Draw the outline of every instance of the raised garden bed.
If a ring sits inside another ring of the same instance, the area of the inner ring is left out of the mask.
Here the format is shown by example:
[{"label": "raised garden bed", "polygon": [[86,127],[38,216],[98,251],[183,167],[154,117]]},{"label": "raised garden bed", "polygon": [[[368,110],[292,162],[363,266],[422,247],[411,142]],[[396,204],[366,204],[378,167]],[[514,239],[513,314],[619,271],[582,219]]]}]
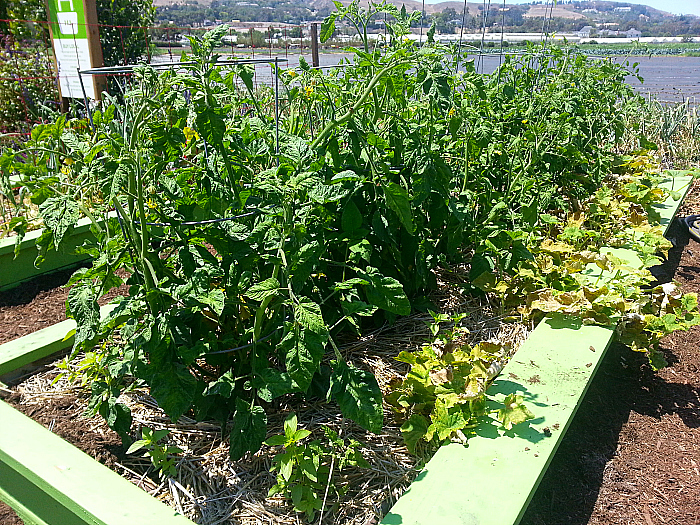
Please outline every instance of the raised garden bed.
[{"label": "raised garden bed", "polygon": [[[442,447],[398,503],[384,518],[383,523],[432,523],[436,521],[458,523],[517,523],[527,507],[528,503],[557,448],[611,340],[613,329],[596,326],[583,326],[576,319],[556,317],[542,322],[507,366],[488,392],[490,400],[499,400],[511,393],[523,395],[532,405],[537,418],[510,431],[504,431],[496,421],[479,428],[467,448],[457,444]],[[679,202],[669,202],[660,212],[668,225]],[[500,498],[507,497],[511,504],[494,514],[493,509],[497,502],[489,503],[491,497]],[[675,187],[686,185],[689,180],[678,178]],[[477,475],[482,482],[474,485],[471,475]],[[66,325],[56,329],[62,333],[70,328]],[[484,515],[476,514],[482,508],[490,509]],[[470,476],[457,475],[466,470],[472,472]],[[500,439],[492,439],[498,435],[505,436]],[[563,346],[570,351],[561,352]],[[14,366],[6,365],[4,371]]]},{"label": "raised garden bed", "polygon": [[[531,465],[522,488],[507,486],[501,519],[516,522],[559,440],[554,433],[566,428],[619,320],[621,339],[644,354],[655,369],[665,365],[659,341],[664,334],[700,323],[696,295],[677,296],[671,287],[654,287],[648,270],[669,246],[652,206],[669,196],[659,187],[657,145],[637,133],[635,115],[644,105],[623,81],[634,72],[606,61],[589,61],[576,50],[530,47],[524,56],[509,57],[495,75],[481,76],[433,41],[418,49],[402,36],[418,14],[370,4],[368,13],[355,2],[328,17],[322,33],[328,37],[338,17],[363,25],[384,8],[394,16],[391,45],[371,53],[366,38],[360,60],[327,74],[304,66],[277,77],[273,90],[253,94],[248,61],[218,62],[214,47],[227,28],[215,28],[194,45],[192,58],[179,73],[136,68],[139,87],[94,112],[91,128],[66,128],[64,120],[36,130],[32,164],[46,168],[49,193],[40,210],[56,246],[79,212],[88,196],[101,210],[119,209],[119,220],[108,221],[97,238],[96,263],[76,274],[66,303],[77,323],[73,356],[85,355],[66,375],[91,385],[89,406],[127,441],[138,438],[171,491],[179,511],[183,493],[203,516],[209,501],[222,502],[216,489],[200,499],[173,477],[210,460],[177,434],[166,442],[165,418],[185,424],[199,437],[198,421],[217,421],[232,464],[251,465],[242,489],[276,471],[276,483],[258,498],[315,518],[340,491],[331,485],[333,470],[352,494],[360,487],[342,468],[363,466],[350,424],[382,438],[405,439],[407,450],[430,453],[446,442],[474,440],[466,450],[485,453],[473,460],[450,444],[442,448],[386,520],[424,520],[417,509],[437,505],[445,517],[457,508],[451,495],[436,503],[434,487],[446,484],[440,464],[491,461],[486,470],[511,462]],[[502,318],[544,320],[493,386],[499,393],[484,393],[513,352],[504,345],[468,338],[460,316],[449,310],[432,316],[429,342],[393,355],[401,368],[382,378],[377,353],[367,352],[358,360],[356,338],[430,305],[430,295],[445,273],[460,281],[459,292],[487,298]],[[97,299],[123,283],[118,271],[129,273],[129,294],[101,320]],[[315,423],[341,422],[323,435],[309,418],[318,399],[332,403]],[[490,435],[515,443],[522,433],[528,446],[493,450]],[[394,495],[365,504],[379,518]],[[76,176],[67,194],[50,186],[65,176]],[[17,343],[7,357],[8,368],[18,366]],[[24,172],[23,156],[10,154],[10,164]],[[179,453],[173,442],[195,453],[174,463]],[[669,221],[674,204],[658,209]],[[671,196],[678,200],[682,188],[673,186]],[[551,355],[552,369],[539,362]]]}]

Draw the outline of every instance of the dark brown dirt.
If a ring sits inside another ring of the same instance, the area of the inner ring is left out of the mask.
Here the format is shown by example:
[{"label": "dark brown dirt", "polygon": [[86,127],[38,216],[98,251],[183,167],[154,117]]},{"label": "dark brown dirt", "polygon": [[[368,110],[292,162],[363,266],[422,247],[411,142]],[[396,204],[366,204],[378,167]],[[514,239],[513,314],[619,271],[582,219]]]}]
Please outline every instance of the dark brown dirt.
[{"label": "dark brown dirt", "polygon": [[[676,332],[662,342],[670,366],[656,373],[650,369],[644,356],[619,345],[610,348],[576,416],[537,491],[521,523],[527,525],[640,524],[700,525],[700,325],[687,332]],[[676,222],[668,233],[674,245],[667,262],[654,273],[661,283],[675,276],[684,292],[700,292],[700,244],[689,238],[686,229]],[[696,180],[692,193],[680,211],[686,215],[700,213],[700,180]]]},{"label": "dark brown dirt", "polygon": [[[24,336],[62,321],[66,319],[66,310],[65,305],[69,290],[65,285],[69,280],[75,269],[70,269],[38,277],[5,292],[0,292],[0,344]],[[98,301],[100,305],[104,305],[116,296],[128,294],[128,287],[124,285],[118,289],[113,290]]]}]

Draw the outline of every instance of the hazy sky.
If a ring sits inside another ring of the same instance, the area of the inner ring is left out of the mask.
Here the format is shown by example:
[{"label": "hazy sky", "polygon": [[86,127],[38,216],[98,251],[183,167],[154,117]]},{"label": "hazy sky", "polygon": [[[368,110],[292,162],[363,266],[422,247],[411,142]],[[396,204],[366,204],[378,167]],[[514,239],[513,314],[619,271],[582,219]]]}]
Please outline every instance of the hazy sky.
[{"label": "hazy sky", "polygon": [[[676,14],[692,14],[700,16],[700,0],[628,0],[628,3],[636,3],[645,5]],[[506,4],[517,4],[530,3],[531,0],[506,0]],[[444,0],[424,0],[430,4],[437,3]],[[491,4],[502,4],[502,0],[491,0]],[[472,2],[479,0],[468,0]]]}]

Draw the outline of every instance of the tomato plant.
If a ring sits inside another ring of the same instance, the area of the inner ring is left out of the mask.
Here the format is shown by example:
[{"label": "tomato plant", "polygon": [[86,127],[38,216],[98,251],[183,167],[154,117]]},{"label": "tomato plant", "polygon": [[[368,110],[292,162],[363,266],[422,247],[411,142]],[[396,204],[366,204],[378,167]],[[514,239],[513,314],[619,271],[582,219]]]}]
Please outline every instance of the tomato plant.
[{"label": "tomato plant", "polygon": [[[257,451],[266,436],[266,412],[283,396],[319,393],[338,404],[343,414],[375,433],[383,424],[382,396],[374,376],[343,359],[336,342],[341,331],[361,332],[426,304],[425,293],[436,286],[434,269],[469,262],[470,291],[498,295],[505,310],[531,316],[556,310],[582,314],[590,322],[608,323],[641,315],[645,323],[635,329],[653,364],[658,362],[658,334],[698,322],[696,301],[678,299],[657,307],[643,287],[652,282],[647,269],[622,276],[619,261],[601,252],[603,246],[632,246],[647,266],[667,247],[654,224],[653,204],[666,197],[655,178],[613,154],[624,130],[624,114],[637,99],[623,79],[631,72],[612,62],[589,60],[574,49],[529,47],[523,57],[509,58],[495,74],[482,76],[452,48],[430,41],[421,48],[404,38],[415,15],[381,2],[363,10],[355,1],[328,18],[320,33],[328,37],[336,20],[345,18],[361,29],[379,12],[392,16],[385,47],[365,41],[345,67],[323,72],[302,62],[293,72],[276,71],[282,86],[278,143],[270,90],[255,91],[251,66],[220,67],[214,49],[228,28],[220,27],[191,42],[192,52],[178,72],[136,67],[133,86],[121,100],[108,99],[93,116],[93,128],[80,128],[63,120],[36,128],[26,149],[3,154],[0,169],[21,172],[48,226],[39,243],[42,251],[57,249],[81,213],[94,219],[96,241],[81,248],[95,257],[93,266],[74,273],[67,309],[78,324],[74,353],[101,345],[100,372],[92,383],[92,407],[125,436],[130,427],[130,414],[117,398],[124,389],[144,385],[172,420],[184,414],[231,423],[231,458]],[[444,357],[425,352],[402,358],[422,373],[419,382],[434,405],[417,407],[409,392],[395,401],[413,424],[421,421],[422,437],[443,439],[474,423],[490,364],[479,347]],[[129,293],[105,319],[100,319],[97,299],[122,282],[120,269],[128,274]],[[613,279],[592,286],[584,280],[589,263],[613,272]],[[516,398],[500,414],[505,426],[529,416]],[[459,360],[459,384],[429,378],[453,365],[445,359]]]}]

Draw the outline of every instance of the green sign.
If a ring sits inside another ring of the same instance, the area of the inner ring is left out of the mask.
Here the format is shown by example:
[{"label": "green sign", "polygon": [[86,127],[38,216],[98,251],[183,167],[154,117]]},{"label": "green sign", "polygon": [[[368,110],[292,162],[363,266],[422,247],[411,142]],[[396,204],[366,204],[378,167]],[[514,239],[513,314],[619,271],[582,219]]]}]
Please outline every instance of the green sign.
[{"label": "green sign", "polygon": [[47,4],[49,20],[52,24],[53,35],[54,39],[87,39],[87,29],[84,11],[83,0],[47,0]]},{"label": "green sign", "polygon": [[81,84],[78,72],[92,67],[88,37],[88,31],[85,14],[84,0],[47,0],[47,13],[51,26],[54,52],[58,68],[59,83],[62,97],[71,98],[95,98],[93,79],[91,75],[83,75],[83,83]]}]

